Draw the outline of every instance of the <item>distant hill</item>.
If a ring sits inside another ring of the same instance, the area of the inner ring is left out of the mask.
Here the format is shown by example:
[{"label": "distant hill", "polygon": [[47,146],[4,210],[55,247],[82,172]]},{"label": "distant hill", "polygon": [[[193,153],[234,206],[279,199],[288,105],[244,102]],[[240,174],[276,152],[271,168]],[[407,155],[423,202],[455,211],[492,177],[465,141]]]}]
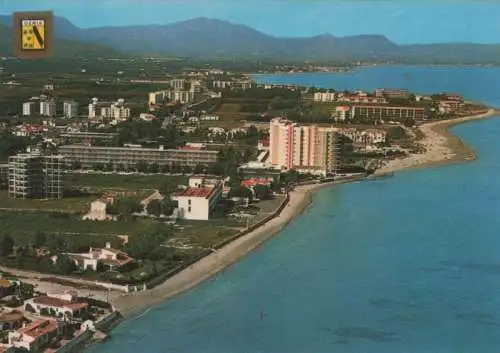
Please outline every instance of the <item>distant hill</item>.
[{"label": "distant hill", "polygon": [[[66,40],[58,38],[57,37],[54,49],[54,57],[59,58],[86,57],[115,58],[124,56],[124,54],[120,53],[114,49],[101,44],[89,42],[84,42],[73,40]],[[0,20],[0,56],[11,56],[13,47],[12,39],[13,39],[12,31],[11,27],[4,25]]]},{"label": "distant hill", "polygon": [[[500,63],[500,45],[489,45],[465,43],[399,45],[380,35],[363,35],[344,37],[338,37],[328,34],[305,38],[281,38],[268,35],[246,26],[219,20],[204,18],[198,18],[166,25],[150,25],[115,27],[103,27],[84,29],[79,28],[63,17],[55,17],[55,30],[57,38],[62,39],[103,45],[102,50],[107,46],[119,51],[134,54],[156,53],[165,55],[209,59],[226,59],[230,58],[296,60],[341,61],[360,61],[434,64],[477,64]],[[0,16],[0,24],[11,25],[11,16]]]}]

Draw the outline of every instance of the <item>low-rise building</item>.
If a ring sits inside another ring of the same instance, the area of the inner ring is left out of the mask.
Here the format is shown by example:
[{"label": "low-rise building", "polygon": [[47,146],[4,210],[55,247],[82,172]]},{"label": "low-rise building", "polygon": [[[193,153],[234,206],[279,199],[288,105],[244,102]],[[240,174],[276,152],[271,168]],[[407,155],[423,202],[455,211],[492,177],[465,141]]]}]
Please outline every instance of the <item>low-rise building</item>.
[{"label": "low-rise building", "polygon": [[65,332],[66,324],[55,320],[43,319],[34,321],[25,327],[13,332],[9,332],[8,337],[9,345],[15,348],[27,350],[29,352],[39,352],[44,347],[59,340]]},{"label": "low-rise building", "polygon": [[89,304],[77,297],[76,293],[70,292],[66,292],[62,293],[50,293],[27,300],[24,303],[24,310],[31,313],[35,313],[44,316],[48,316],[56,318],[60,320],[69,321],[83,319],[88,312]]},{"label": "low-rise building", "polygon": [[107,165],[112,164],[114,168],[123,166],[125,168],[134,167],[139,163],[145,163],[152,165],[164,166],[169,165],[189,166],[194,167],[199,164],[204,165],[211,165],[217,162],[218,151],[199,149],[165,149],[161,147],[156,149],[152,148],[132,147],[109,147],[78,145],[64,145],[59,147],[59,153],[70,163],[75,162],[79,162],[83,168],[93,168],[96,164]]},{"label": "low-rise building", "polygon": [[386,142],[387,133],[385,130],[377,129],[367,129],[362,132],[362,133],[365,137],[366,141],[366,143],[371,144],[382,143]]},{"label": "low-rise building", "polygon": [[10,281],[6,279],[2,278],[0,278],[0,298],[15,294],[16,288],[16,286]]},{"label": "low-rise building", "polygon": [[337,106],[335,109],[334,113],[333,111],[333,117],[335,121],[339,121],[343,122],[349,119],[350,118],[349,113],[351,109],[350,106]]},{"label": "low-rise building", "polygon": [[332,92],[316,92],[313,97],[313,101],[318,102],[332,102],[336,101],[337,97],[336,93]]},{"label": "low-rise building", "polygon": [[427,117],[427,112],[426,108],[422,107],[401,107],[397,106],[375,105],[354,105],[352,108],[352,118],[357,119],[361,118],[376,119],[393,119],[397,120],[410,118],[413,119],[423,119]]},{"label": "low-rise building", "polygon": [[172,200],[177,201],[178,205],[179,216],[181,219],[196,220],[208,220],[222,196],[223,186],[222,182],[215,182],[206,180],[202,178],[194,178],[190,179],[190,186],[184,190],[176,193],[172,196]]},{"label": "low-rise building", "polygon": [[113,204],[114,200],[113,198],[103,198],[92,201],[90,204],[90,208],[89,212],[82,217],[83,220],[104,221],[116,221],[117,217],[113,215],[108,214],[107,211],[108,205]]},{"label": "low-rise building", "polygon": [[6,331],[11,330],[15,330],[21,328],[24,323],[28,321],[25,317],[23,312],[15,309],[14,310],[3,306],[0,310],[0,330]]},{"label": "low-rise building", "polygon": [[[97,271],[99,264],[102,264],[105,269],[112,271],[121,270],[133,264],[136,261],[126,253],[120,250],[112,248],[110,243],[106,243],[105,248],[90,248],[88,253],[66,253],[65,255],[74,261],[78,268],[85,270],[90,270]],[[53,256],[52,260],[57,264],[57,256]]]}]

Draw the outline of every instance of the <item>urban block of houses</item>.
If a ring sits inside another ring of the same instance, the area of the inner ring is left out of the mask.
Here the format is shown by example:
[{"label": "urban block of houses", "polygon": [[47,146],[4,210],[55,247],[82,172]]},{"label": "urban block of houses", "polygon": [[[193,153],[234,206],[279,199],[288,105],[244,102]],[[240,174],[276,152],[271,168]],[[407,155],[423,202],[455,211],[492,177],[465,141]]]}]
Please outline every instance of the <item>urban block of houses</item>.
[{"label": "urban block of houses", "polygon": [[0,310],[0,329],[6,331],[10,330],[14,330],[22,327],[23,323],[28,321],[25,317],[23,312],[15,309],[14,310],[3,306]]},{"label": "urban block of houses", "polygon": [[42,125],[23,124],[23,125],[16,126],[13,131],[13,134],[17,136],[21,136],[26,137],[39,135],[43,133],[44,129]]},{"label": "urban block of houses", "polygon": [[[90,270],[97,271],[100,263],[107,269],[111,271],[121,270],[135,262],[135,260],[126,253],[120,250],[112,248],[110,243],[106,243],[105,248],[90,248],[87,253],[66,253],[64,254],[74,261],[75,265],[82,270]],[[57,254],[51,258],[54,263],[57,263]]]},{"label": "urban block of houses", "polygon": [[215,209],[216,205],[222,197],[223,185],[220,180],[212,180],[202,177],[191,177],[189,180],[189,185],[186,189],[172,195],[172,200],[177,201],[178,203],[178,214],[180,219],[197,220],[208,220]]},{"label": "urban block of houses", "polygon": [[113,204],[114,198],[107,197],[109,198],[103,198],[95,200],[90,203],[90,208],[89,212],[82,217],[83,220],[106,221],[116,221],[117,217],[107,213],[107,206]]},{"label": "urban block of houses", "polygon": [[349,138],[353,143],[361,144],[362,143],[372,144],[379,143],[383,143],[386,141],[387,131],[380,129],[370,129],[362,130],[354,128],[344,128],[340,129],[340,133],[345,136]]},{"label": "urban block of houses", "polygon": [[80,319],[87,313],[89,305],[87,302],[81,302],[74,292],[65,292],[63,293],[47,293],[47,295],[38,296],[25,301],[24,306],[24,310],[30,313],[35,313],[44,316],[51,316],[60,320],[71,321],[76,319]]},{"label": "urban block of houses", "polygon": [[24,349],[30,352],[39,352],[43,347],[59,340],[64,333],[67,325],[63,322],[47,319],[42,319],[34,321],[25,327],[13,332],[9,332],[8,337],[9,346],[20,349]]}]

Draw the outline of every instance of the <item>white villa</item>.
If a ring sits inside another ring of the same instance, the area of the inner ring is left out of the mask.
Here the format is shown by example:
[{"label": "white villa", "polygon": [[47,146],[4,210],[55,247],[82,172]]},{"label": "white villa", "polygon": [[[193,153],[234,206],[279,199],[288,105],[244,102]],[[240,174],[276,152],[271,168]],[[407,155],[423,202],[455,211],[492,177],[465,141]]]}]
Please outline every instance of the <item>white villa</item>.
[{"label": "white villa", "polygon": [[223,185],[220,180],[209,180],[203,177],[191,177],[189,180],[189,186],[184,190],[172,195],[172,200],[178,201],[178,210],[179,218],[191,220],[208,220],[213,212],[217,204],[222,197]]},{"label": "white villa", "polygon": [[[83,270],[89,270],[97,271],[99,263],[100,263],[107,269],[111,271],[117,270],[125,266],[134,262],[134,259],[124,252],[123,251],[112,248],[110,243],[106,243],[105,248],[90,248],[88,253],[66,253],[65,255],[72,259],[79,268]],[[57,256],[53,256],[52,260],[55,264],[57,261]]]}]

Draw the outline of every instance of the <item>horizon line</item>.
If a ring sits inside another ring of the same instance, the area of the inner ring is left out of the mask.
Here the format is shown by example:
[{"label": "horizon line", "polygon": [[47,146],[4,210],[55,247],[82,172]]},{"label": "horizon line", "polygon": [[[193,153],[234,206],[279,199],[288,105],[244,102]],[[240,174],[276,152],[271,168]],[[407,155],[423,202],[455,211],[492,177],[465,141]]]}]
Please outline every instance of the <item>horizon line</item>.
[{"label": "horizon line", "polygon": [[387,35],[375,33],[353,34],[354,35],[337,36],[328,32],[318,33],[314,35],[306,36],[276,36],[272,35],[248,25],[234,22],[222,19],[204,16],[199,16],[171,22],[166,22],[162,23],[154,22],[140,24],[120,25],[102,25],[83,27],[76,25],[71,19],[66,16],[59,15],[53,11],[49,10],[40,11],[18,11],[10,13],[2,13],[0,10],[0,16],[8,16],[12,17],[15,12],[40,12],[49,11],[54,13],[54,17],[60,18],[65,20],[75,27],[82,30],[102,28],[127,28],[132,27],[165,26],[172,25],[195,20],[205,20],[223,22],[236,26],[242,26],[267,36],[278,39],[306,39],[324,36],[329,36],[340,39],[345,38],[368,36],[377,36],[382,37],[399,46],[424,45],[444,45],[448,44],[475,45],[500,45],[500,41],[492,43],[476,42],[465,41],[465,42],[452,41],[444,42],[412,42],[401,44],[390,39]]}]

